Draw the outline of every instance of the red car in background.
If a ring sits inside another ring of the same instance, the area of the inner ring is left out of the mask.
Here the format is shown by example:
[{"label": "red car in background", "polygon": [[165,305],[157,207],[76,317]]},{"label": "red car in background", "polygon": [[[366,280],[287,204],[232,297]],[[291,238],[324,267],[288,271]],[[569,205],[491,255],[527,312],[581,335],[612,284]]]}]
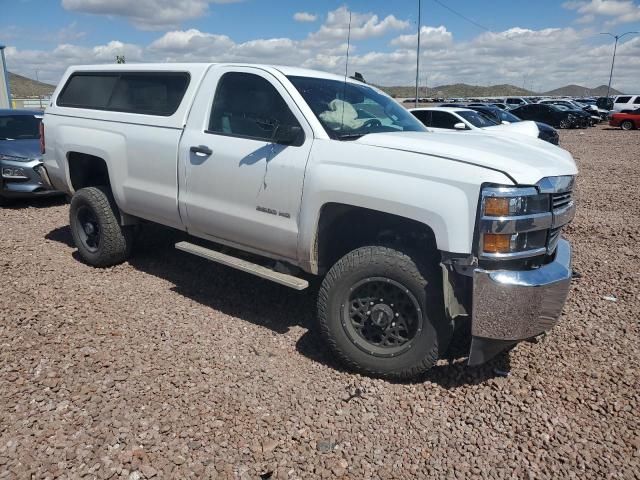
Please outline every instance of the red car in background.
[{"label": "red car in background", "polygon": [[624,130],[631,130],[640,128],[640,108],[639,108],[629,113],[618,113],[612,114],[610,118],[609,125],[615,127],[620,127]]}]

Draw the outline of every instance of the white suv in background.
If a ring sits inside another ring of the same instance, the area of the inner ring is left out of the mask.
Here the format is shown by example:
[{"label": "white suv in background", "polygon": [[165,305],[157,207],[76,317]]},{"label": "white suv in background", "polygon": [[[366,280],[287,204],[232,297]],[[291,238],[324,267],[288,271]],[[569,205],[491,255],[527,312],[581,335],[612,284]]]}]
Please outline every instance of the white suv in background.
[{"label": "white suv in background", "polygon": [[613,109],[614,112],[624,112],[627,110],[632,111],[640,107],[640,95],[619,95],[614,98]]},{"label": "white suv in background", "polygon": [[506,97],[504,103],[508,105],[509,108],[513,108],[530,103],[529,101],[522,97]]}]

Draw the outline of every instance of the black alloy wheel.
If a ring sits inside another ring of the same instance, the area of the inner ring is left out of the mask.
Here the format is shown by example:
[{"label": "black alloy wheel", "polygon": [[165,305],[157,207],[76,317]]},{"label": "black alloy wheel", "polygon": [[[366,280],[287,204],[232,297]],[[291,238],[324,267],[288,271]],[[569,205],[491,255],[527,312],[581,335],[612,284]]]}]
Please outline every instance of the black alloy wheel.
[{"label": "black alloy wheel", "polygon": [[93,253],[97,252],[100,245],[100,226],[98,222],[98,219],[93,210],[83,204],[76,211],[77,222],[81,228],[78,229],[78,236],[84,248]]},{"label": "black alloy wheel", "polygon": [[362,280],[354,285],[346,294],[342,306],[342,323],[350,339],[357,347],[371,355],[382,357],[392,357],[408,350],[412,346],[412,342],[423,329],[423,317],[421,309],[416,298],[406,287],[391,279],[382,277],[374,277]]}]

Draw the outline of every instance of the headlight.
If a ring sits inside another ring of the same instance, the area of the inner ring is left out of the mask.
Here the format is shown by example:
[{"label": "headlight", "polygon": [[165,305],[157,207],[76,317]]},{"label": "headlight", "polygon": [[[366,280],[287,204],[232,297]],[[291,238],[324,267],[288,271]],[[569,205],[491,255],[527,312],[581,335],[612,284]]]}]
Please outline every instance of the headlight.
[{"label": "headlight", "polygon": [[483,193],[484,202],[483,205],[483,211],[485,216],[496,217],[517,216],[548,212],[550,205],[550,200],[548,195],[544,194],[538,194],[535,189],[525,189],[527,190],[506,188],[504,189],[486,189]]},{"label": "headlight", "polygon": [[490,259],[517,258],[538,255],[546,251],[547,232],[553,221],[551,210],[551,200],[549,194],[541,194],[536,188],[493,187],[482,190],[481,209],[481,216],[479,225],[480,241],[480,247],[479,256]]},{"label": "headlight", "polygon": [[25,173],[23,169],[18,167],[2,167],[2,178],[9,179],[28,179],[29,177]]}]

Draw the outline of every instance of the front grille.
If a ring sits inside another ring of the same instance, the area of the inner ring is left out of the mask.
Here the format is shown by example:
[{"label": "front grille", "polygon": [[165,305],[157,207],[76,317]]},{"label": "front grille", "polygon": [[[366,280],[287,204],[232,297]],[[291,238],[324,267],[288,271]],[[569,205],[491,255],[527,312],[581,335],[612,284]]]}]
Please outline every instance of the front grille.
[{"label": "front grille", "polygon": [[[572,190],[560,193],[554,193],[551,195],[552,209],[555,212],[565,207],[571,203],[573,199],[572,194]],[[548,254],[552,254],[554,252],[561,237],[562,226],[549,229],[547,244],[547,250]]]},{"label": "front grille", "polygon": [[559,228],[554,228],[549,230],[547,245],[547,249],[548,253],[553,253],[553,252],[557,246],[559,240],[561,236],[561,227],[557,227]]},{"label": "front grille", "polygon": [[567,192],[559,193],[552,194],[552,206],[553,210],[561,208],[567,205],[571,202],[572,198],[572,192],[571,191]]}]

